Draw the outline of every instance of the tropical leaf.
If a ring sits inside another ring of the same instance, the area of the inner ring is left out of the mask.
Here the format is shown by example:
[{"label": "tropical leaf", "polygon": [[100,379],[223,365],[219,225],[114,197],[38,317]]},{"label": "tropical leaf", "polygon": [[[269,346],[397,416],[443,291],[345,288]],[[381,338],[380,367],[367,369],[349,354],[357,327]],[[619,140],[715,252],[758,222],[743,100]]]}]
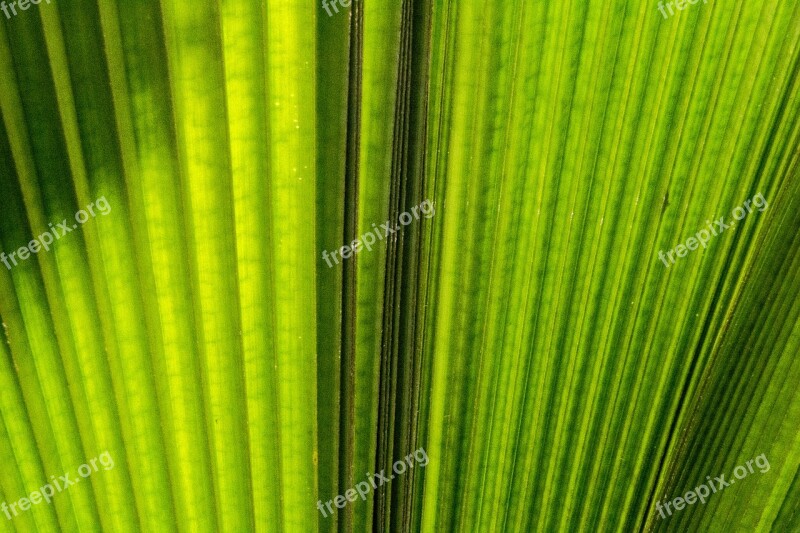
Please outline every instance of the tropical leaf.
[{"label": "tropical leaf", "polygon": [[176,0],[24,2],[0,5],[0,261],[0,320],[0,531],[800,531],[800,162],[800,9],[794,2],[564,2],[409,0],[394,3],[341,0],[184,3]]}]

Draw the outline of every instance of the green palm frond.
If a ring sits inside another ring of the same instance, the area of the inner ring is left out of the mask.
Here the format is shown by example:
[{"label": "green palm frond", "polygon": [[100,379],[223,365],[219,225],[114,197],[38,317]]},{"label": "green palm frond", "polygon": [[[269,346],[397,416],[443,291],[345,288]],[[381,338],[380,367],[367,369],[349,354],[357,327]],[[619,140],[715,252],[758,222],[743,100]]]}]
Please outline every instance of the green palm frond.
[{"label": "green palm frond", "polygon": [[233,2],[25,0],[0,17],[0,298],[0,531],[800,531],[800,241],[800,6],[793,2],[565,2],[409,0],[398,2]]}]

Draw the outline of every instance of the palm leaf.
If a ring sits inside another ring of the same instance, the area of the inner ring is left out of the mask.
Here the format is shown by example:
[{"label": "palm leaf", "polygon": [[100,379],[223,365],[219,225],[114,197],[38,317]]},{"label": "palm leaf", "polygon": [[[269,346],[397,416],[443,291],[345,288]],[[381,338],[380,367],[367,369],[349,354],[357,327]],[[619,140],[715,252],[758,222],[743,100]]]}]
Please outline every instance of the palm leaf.
[{"label": "palm leaf", "polygon": [[[794,3],[504,2],[421,0],[319,6],[294,2],[105,1],[31,4],[0,23],[0,249],[11,266],[0,269],[0,464],[1,531],[633,531],[800,531],[800,362],[800,290],[799,67],[800,12]],[[734,483],[680,510],[674,500],[722,475]],[[80,480],[39,504],[31,496],[64,473]],[[343,506],[355,487],[382,472],[393,478]],[[368,236],[375,243],[348,258],[340,248]],[[424,450],[401,475],[396,464]],[[94,459],[95,471],[84,479],[78,471]],[[415,211],[414,221],[400,227],[400,215]],[[105,452],[113,467],[95,465]]]}]

